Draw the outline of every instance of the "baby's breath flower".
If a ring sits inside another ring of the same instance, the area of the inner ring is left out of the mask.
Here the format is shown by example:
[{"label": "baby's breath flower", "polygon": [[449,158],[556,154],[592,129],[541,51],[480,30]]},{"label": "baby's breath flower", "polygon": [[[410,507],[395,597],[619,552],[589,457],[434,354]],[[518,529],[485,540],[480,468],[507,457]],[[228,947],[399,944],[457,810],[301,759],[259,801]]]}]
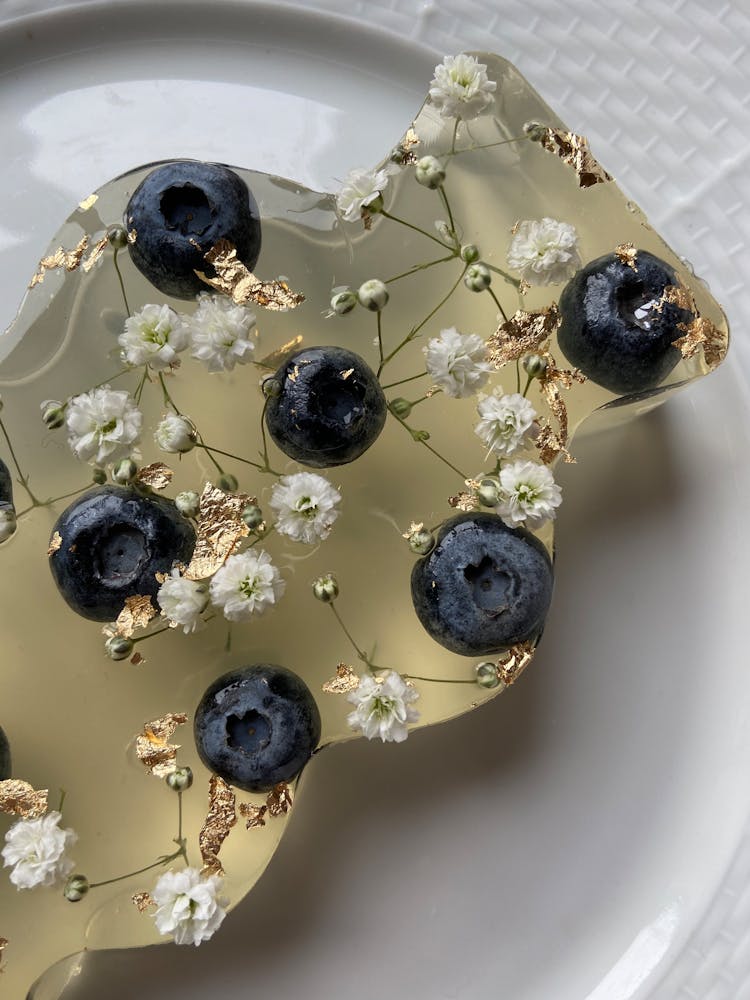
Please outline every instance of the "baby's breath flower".
[{"label": "baby's breath flower", "polygon": [[143,416],[127,391],[114,391],[107,385],[73,397],[66,408],[65,418],[69,445],[78,458],[99,465],[114,461],[129,454],[139,438]]},{"label": "baby's breath flower", "polygon": [[285,589],[285,583],[276,567],[272,564],[270,555],[264,551],[249,550],[242,553],[231,555],[212,578],[209,589],[211,602],[222,609],[224,616],[231,621],[244,621],[263,613],[280,599]]},{"label": "baby's breath flower", "polygon": [[256,336],[256,317],[246,306],[236,304],[226,296],[202,292],[198,296],[198,307],[193,315],[184,318],[190,336],[192,356],[205,364],[209,372],[231,371],[238,364],[246,364],[253,360]]},{"label": "baby's breath flower", "polygon": [[9,877],[17,889],[31,889],[38,886],[51,886],[67,877],[73,869],[74,863],[66,857],[67,850],[78,838],[71,829],[60,829],[61,814],[55,810],[40,818],[28,820],[22,819],[15,822],[5,835],[6,844],[2,852],[5,867],[12,867]]},{"label": "baby's breath flower", "polygon": [[223,880],[217,875],[203,876],[199,870],[189,867],[176,872],[168,871],[159,877],[152,893],[157,909],[154,914],[154,920],[161,935],[173,937],[176,944],[197,946],[212,937],[225,918],[228,900],[220,896]]},{"label": "baby's breath flower", "polygon": [[156,596],[162,615],[174,625],[182,626],[185,634],[193,633],[203,627],[204,623],[200,617],[207,607],[209,599],[208,586],[204,583],[187,579],[181,576],[179,570],[174,568],[161,585]]},{"label": "baby's breath flower", "polygon": [[553,519],[562,499],[561,492],[547,466],[533,461],[518,460],[503,466],[499,474],[501,497],[497,512],[506,524],[512,527],[525,523],[529,528],[537,528],[548,520]]},{"label": "baby's breath flower", "polygon": [[393,164],[388,164],[381,169],[375,171],[362,168],[354,168],[348,174],[336,198],[336,203],[340,213],[346,221],[355,222],[361,218],[364,209],[372,209],[386,187],[390,176],[399,169]]},{"label": "baby's breath flower", "polygon": [[531,403],[524,397],[517,393],[505,395],[500,387],[496,387],[491,395],[484,398],[478,404],[477,409],[481,419],[475,427],[475,432],[485,444],[488,450],[499,455],[510,455],[520,448],[533,434],[534,424],[537,415]]},{"label": "baby's breath flower", "polygon": [[446,56],[441,64],[435,67],[433,80],[430,85],[429,95],[433,105],[437,108],[442,117],[467,121],[489,111],[494,99],[493,94],[496,89],[496,83],[487,79],[487,67],[472,56],[462,53],[456,56]]},{"label": "baby's breath flower", "polygon": [[486,360],[487,348],[483,339],[475,334],[462,334],[454,326],[441,331],[439,338],[432,338],[423,349],[426,360],[426,368],[432,379],[446,395],[455,398],[463,398],[471,395],[484,385],[492,368]]},{"label": "baby's breath flower", "polygon": [[578,235],[573,225],[547,217],[537,221],[525,220],[517,225],[507,253],[509,267],[520,272],[522,279],[533,285],[541,286],[565,282],[581,264],[578,248]]},{"label": "baby's breath flower", "polygon": [[373,278],[365,281],[359,288],[357,293],[357,297],[360,304],[369,310],[378,312],[384,309],[389,299],[389,293],[385,284],[381,279]]},{"label": "baby's breath flower", "polygon": [[369,674],[361,677],[358,687],[347,696],[347,700],[356,707],[347,715],[347,723],[353,730],[362,732],[367,739],[378,737],[384,742],[402,742],[408,737],[408,723],[418,721],[419,713],[410,705],[419,698],[419,693],[412,687],[395,671],[388,671],[380,680]]},{"label": "baby's breath flower", "polygon": [[434,190],[442,186],[446,176],[446,172],[441,162],[435,157],[431,155],[427,155],[420,158],[415,165],[415,179],[422,185],[430,189]]},{"label": "baby's breath flower", "polygon": [[337,506],[341,500],[341,495],[326,479],[315,473],[302,472],[289,476],[283,476],[273,488],[269,504],[276,514],[275,528],[278,532],[304,544],[313,544],[327,538],[339,513]]},{"label": "baby's breath flower", "polygon": [[167,305],[148,304],[125,320],[125,331],[118,337],[123,360],[127,365],[136,366],[147,365],[155,371],[163,370],[176,363],[178,353],[184,350],[189,344],[189,337],[182,318]]},{"label": "baby's breath flower", "polygon": [[174,413],[167,413],[158,424],[154,433],[154,440],[160,449],[169,453],[184,453],[193,449],[196,442],[196,431],[194,426],[188,418]]}]

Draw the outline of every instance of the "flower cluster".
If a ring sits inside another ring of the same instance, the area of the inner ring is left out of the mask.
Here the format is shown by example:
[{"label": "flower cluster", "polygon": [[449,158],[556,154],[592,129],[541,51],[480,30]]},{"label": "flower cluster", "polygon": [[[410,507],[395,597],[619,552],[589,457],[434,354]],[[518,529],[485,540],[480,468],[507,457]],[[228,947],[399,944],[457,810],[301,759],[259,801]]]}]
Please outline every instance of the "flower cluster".
[{"label": "flower cluster", "polygon": [[9,877],[18,890],[34,888],[40,886],[50,887],[62,881],[75,867],[66,852],[78,838],[73,830],[60,828],[61,812],[52,811],[41,817],[33,819],[20,819],[13,824],[5,835],[5,846],[2,851],[4,866],[12,868]]},{"label": "flower cluster", "polygon": [[278,569],[273,565],[270,555],[265,551],[248,550],[230,556],[212,578],[209,587],[210,602],[222,610],[225,617],[232,622],[246,621],[255,615],[262,614],[282,597],[286,586]]},{"label": "flower cluster", "polygon": [[523,446],[533,434],[537,415],[531,403],[523,396],[517,393],[505,395],[500,388],[496,387],[492,394],[479,401],[477,408],[480,419],[474,430],[484,443],[489,453],[505,456],[510,455]]},{"label": "flower cluster", "polygon": [[149,304],[126,319],[124,332],[118,338],[124,363],[134,367],[145,365],[156,371],[161,371],[179,363],[177,355],[189,346],[189,334],[186,325],[181,317],[167,305],[157,305]]},{"label": "flower cluster", "polygon": [[142,414],[127,391],[114,390],[107,385],[76,396],[69,401],[65,411],[65,420],[70,447],[79,459],[98,465],[114,462],[129,455],[139,440],[142,426]]},{"label": "flower cluster", "polygon": [[489,111],[493,102],[496,83],[487,79],[486,65],[479,63],[475,57],[463,53],[455,56],[446,56],[441,64],[435,66],[434,77],[430,84],[429,95],[432,103],[437,109],[442,117],[467,121]]},{"label": "flower cluster", "polygon": [[165,872],[157,881],[152,896],[157,908],[154,914],[154,921],[160,934],[173,937],[176,944],[197,946],[211,938],[221,925],[226,915],[228,900],[220,895],[224,881],[217,875],[203,876],[198,869],[187,867],[181,870]]},{"label": "flower cluster", "polygon": [[522,279],[532,285],[542,286],[564,282],[580,267],[581,262],[578,249],[578,235],[573,225],[547,217],[537,221],[526,220],[517,224],[507,253],[509,267],[520,272]]},{"label": "flower cluster", "polygon": [[288,476],[283,476],[273,488],[269,504],[276,514],[275,528],[280,533],[305,544],[313,544],[327,538],[339,513],[337,506],[341,500],[341,495],[325,478],[313,473],[303,472]]},{"label": "flower cluster", "polygon": [[356,707],[347,715],[347,723],[353,730],[361,732],[367,739],[379,738],[384,742],[402,742],[408,737],[408,723],[418,721],[419,712],[411,706],[419,697],[419,692],[405,681],[397,672],[391,670],[381,677],[368,674],[360,678],[357,688],[348,694],[348,701]]},{"label": "flower cluster", "polygon": [[352,222],[360,220],[364,211],[373,206],[381,196],[387,185],[390,177],[397,169],[394,164],[388,164],[378,170],[370,170],[363,168],[354,168],[348,173],[336,198],[337,207],[344,220]]},{"label": "flower cluster", "polygon": [[523,524],[530,528],[535,529],[554,517],[562,498],[560,488],[555,482],[551,471],[546,465],[528,460],[517,460],[502,467],[499,473],[500,493],[500,502],[496,510],[507,525],[514,527]]},{"label": "flower cluster", "polygon": [[174,626],[182,626],[184,634],[188,634],[196,631],[203,627],[201,616],[209,603],[208,585],[182,577],[178,568],[174,568],[171,573],[162,583],[157,593],[157,599],[162,615]]},{"label": "flower cluster", "polygon": [[454,327],[442,330],[439,337],[431,339],[423,350],[426,361],[426,368],[435,384],[439,385],[445,395],[455,398],[461,398],[471,396],[484,385],[488,379],[491,367],[487,360],[487,347],[484,340],[476,334],[462,334]]}]

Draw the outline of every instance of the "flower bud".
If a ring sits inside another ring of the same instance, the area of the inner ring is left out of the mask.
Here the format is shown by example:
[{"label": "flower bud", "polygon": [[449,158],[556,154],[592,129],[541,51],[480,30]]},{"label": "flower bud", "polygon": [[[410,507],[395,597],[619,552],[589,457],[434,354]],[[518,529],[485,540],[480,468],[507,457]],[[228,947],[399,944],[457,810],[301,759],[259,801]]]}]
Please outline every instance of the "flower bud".
[{"label": "flower bud", "polygon": [[479,482],[476,492],[477,497],[482,505],[488,507],[496,507],[499,503],[501,499],[501,492],[499,480],[492,477],[483,477]]},{"label": "flower bud", "polygon": [[372,311],[381,311],[385,306],[389,299],[389,294],[385,283],[378,279],[370,279],[362,284],[358,290],[357,295],[360,304]]},{"label": "flower bud", "polygon": [[389,408],[394,415],[402,419],[404,419],[409,416],[412,410],[412,405],[409,401],[402,397],[397,397],[388,404]]},{"label": "flower bud", "polygon": [[113,225],[108,228],[107,233],[107,238],[110,245],[115,249],[123,249],[127,244],[127,231],[121,225]]},{"label": "flower bud", "polygon": [[178,494],[175,499],[175,504],[180,514],[187,518],[196,518],[199,512],[200,498],[197,492],[193,491],[183,491]]},{"label": "flower bud", "polygon": [[415,165],[415,177],[418,183],[430,189],[434,190],[442,186],[446,176],[446,172],[439,160],[435,156],[427,155],[420,158]]},{"label": "flower bud", "polygon": [[532,378],[541,378],[545,373],[549,364],[545,358],[537,354],[532,353],[524,356],[522,360],[522,365],[528,376]]},{"label": "flower bud", "polygon": [[73,874],[67,880],[63,890],[63,894],[66,899],[71,902],[78,902],[88,893],[90,886],[89,881],[85,875],[79,874]]},{"label": "flower bud", "polygon": [[358,302],[357,293],[350,289],[346,289],[331,296],[330,304],[332,311],[338,315],[345,315],[354,309]]},{"label": "flower bud", "polygon": [[384,205],[382,194],[379,192],[376,197],[369,201],[367,205],[363,207],[363,213],[376,214],[380,213],[383,209]]},{"label": "flower bud", "polygon": [[17,530],[17,522],[15,509],[13,505],[6,502],[0,503],[0,543],[7,541]]},{"label": "flower bud", "polygon": [[435,546],[435,539],[433,533],[422,526],[411,531],[408,537],[408,543],[411,550],[417,555],[422,556],[429,554]]},{"label": "flower bud", "polygon": [[248,504],[243,510],[241,516],[244,522],[251,531],[256,529],[263,523],[264,517],[262,510],[257,504]]},{"label": "flower bud", "polygon": [[173,790],[177,792],[182,792],[187,790],[193,785],[193,773],[191,767],[186,766],[177,768],[166,777],[166,784]]},{"label": "flower bud", "polygon": [[135,478],[138,472],[138,468],[135,462],[131,458],[126,458],[120,460],[114,467],[112,471],[112,478],[114,482],[122,485],[126,485],[132,482]]},{"label": "flower bud", "polygon": [[63,426],[65,422],[65,412],[62,402],[55,400],[47,400],[41,404],[42,415],[42,419],[45,425],[50,429],[57,429]]},{"label": "flower bud", "polygon": [[312,587],[314,596],[319,600],[325,603],[331,603],[339,596],[339,587],[334,575],[328,574],[318,578],[313,582]]},{"label": "flower bud", "polygon": [[547,132],[547,127],[536,121],[528,121],[523,125],[523,130],[526,136],[533,142],[538,142],[543,139]]},{"label": "flower bud", "polygon": [[485,290],[491,285],[491,274],[489,268],[482,261],[478,261],[469,265],[464,276],[464,283],[471,291],[480,292]]},{"label": "flower bud", "polygon": [[495,663],[489,661],[485,661],[478,664],[475,670],[477,683],[482,687],[489,689],[496,688],[500,683],[497,667]]},{"label": "flower bud", "polygon": [[279,380],[274,375],[266,376],[261,383],[261,390],[266,398],[276,398],[280,396],[282,391],[282,386]]},{"label": "flower bud", "polygon": [[168,412],[161,420],[154,433],[154,439],[160,449],[169,453],[185,453],[190,451],[194,448],[197,438],[195,426],[190,419],[184,416]]},{"label": "flower bud", "polygon": [[222,473],[219,478],[218,482],[218,486],[222,491],[232,493],[238,490],[238,480],[232,473]]},{"label": "flower bud", "polygon": [[94,484],[99,485],[105,484],[107,480],[107,474],[104,468],[97,466],[92,469],[92,480]]},{"label": "flower bud", "polygon": [[133,651],[134,643],[132,639],[124,636],[111,636],[105,643],[105,650],[107,654],[111,659],[116,661],[123,660],[129,657]]},{"label": "flower bud", "polygon": [[479,248],[474,244],[464,244],[460,250],[460,256],[461,260],[468,264],[472,264],[479,260],[480,254]]}]

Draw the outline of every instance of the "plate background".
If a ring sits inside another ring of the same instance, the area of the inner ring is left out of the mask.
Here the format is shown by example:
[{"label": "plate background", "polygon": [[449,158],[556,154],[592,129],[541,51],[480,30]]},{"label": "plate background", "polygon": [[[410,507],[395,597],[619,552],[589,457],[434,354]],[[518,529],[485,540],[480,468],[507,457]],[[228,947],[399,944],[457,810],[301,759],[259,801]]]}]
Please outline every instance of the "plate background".
[{"label": "plate background", "polygon": [[[709,13],[692,0],[631,3],[542,0],[309,3],[303,15],[284,4],[214,3],[209,17],[199,3],[142,5],[125,1],[103,8],[95,1],[14,27],[10,20],[54,5],[7,0],[0,9],[0,132],[9,138],[9,155],[0,168],[1,324],[58,223],[94,186],[135,163],[172,155],[218,156],[328,187],[352,165],[377,161],[417,107],[435,60],[421,49],[491,48],[512,59],[569,124],[590,137],[594,151],[672,245],[689,258],[727,309],[735,337],[731,362],[710,379],[623,431],[577,444],[578,467],[563,470],[566,499],[558,526],[558,590],[541,654],[519,688],[483,710],[395,747],[355,744],[327,753],[309,772],[295,819],[268,872],[209,947],[93,957],[72,997],[133,997],[146,980],[166,1000],[215,994],[230,1000],[255,992],[270,998],[389,997],[538,1000],[622,1000],[626,998],[736,1000],[750,996],[749,682],[743,654],[747,557],[747,300],[741,298],[750,225],[749,7],[738,0]],[[355,21],[337,26],[313,9],[348,13]],[[156,94],[143,129],[143,93]],[[162,83],[144,92],[137,81],[157,77]],[[373,23],[396,34],[389,37],[367,29]]]}]

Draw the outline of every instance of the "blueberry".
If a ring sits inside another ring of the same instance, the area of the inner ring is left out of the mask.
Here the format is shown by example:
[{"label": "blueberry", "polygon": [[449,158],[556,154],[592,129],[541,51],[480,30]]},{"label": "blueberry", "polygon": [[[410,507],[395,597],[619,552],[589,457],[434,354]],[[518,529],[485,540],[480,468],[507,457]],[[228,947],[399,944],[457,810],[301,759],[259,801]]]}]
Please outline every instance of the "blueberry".
[{"label": "blueberry", "polygon": [[243,180],[226,166],[187,160],[166,163],[148,174],[130,198],[125,215],[125,228],[136,233],[135,241],[128,244],[130,256],[136,267],[161,293],[188,300],[207,287],[196,274],[196,270],[211,274],[212,270],[203,257],[219,240],[227,240],[236,248],[238,257],[251,271],[257,262],[261,245],[261,229],[257,204]]},{"label": "blueberry", "polygon": [[218,678],[205,692],[195,714],[194,729],[197,750],[205,766],[230,784],[251,792],[267,791],[277,783],[295,778],[307,762],[320,739],[321,723],[318,708],[310,690],[296,674],[282,667],[263,663],[237,669]]},{"label": "blueberry", "polygon": [[7,466],[4,461],[0,458],[0,503],[13,504],[13,485],[11,476]]},{"label": "blueberry", "polygon": [[0,780],[4,780],[10,777],[12,772],[10,747],[6,736],[1,726],[0,728]]},{"label": "blueberry", "polygon": [[558,344],[568,361],[582,370],[591,380],[617,394],[636,393],[655,387],[665,379],[681,358],[680,350],[671,345],[685,333],[679,326],[694,319],[693,314],[673,304],[662,302],[665,289],[678,283],[674,270],[664,261],[646,251],[638,250],[635,259],[636,271],[613,254],[602,256],[578,271],[563,290],[559,302],[561,322],[558,332]]},{"label": "blueberry", "polygon": [[133,488],[107,486],[91,490],[71,504],[59,518],[53,529],[61,538],[50,558],[51,571],[61,594],[75,612],[86,618],[98,621],[111,621],[117,618],[127,597],[138,595],[155,595],[160,585],[155,574],[168,572],[175,561],[189,563],[195,543],[195,532],[190,522],[178,513],[173,503],[163,498],[143,495]]},{"label": "blueberry", "polygon": [[278,394],[269,396],[266,409],[266,424],[271,437],[285,454],[304,465],[321,468],[346,464],[356,459],[373,444],[384,426],[387,410],[385,398],[375,375],[362,358],[343,348],[329,346],[303,349],[292,356],[281,366],[272,380],[279,388]]},{"label": "blueberry", "polygon": [[434,640],[453,652],[468,656],[493,654],[521,642],[540,636],[551,600],[553,584],[553,569],[548,553],[540,541],[525,529],[507,527],[498,516],[486,512],[457,515],[441,526],[434,549],[414,566],[411,579],[412,600],[419,620]]}]

